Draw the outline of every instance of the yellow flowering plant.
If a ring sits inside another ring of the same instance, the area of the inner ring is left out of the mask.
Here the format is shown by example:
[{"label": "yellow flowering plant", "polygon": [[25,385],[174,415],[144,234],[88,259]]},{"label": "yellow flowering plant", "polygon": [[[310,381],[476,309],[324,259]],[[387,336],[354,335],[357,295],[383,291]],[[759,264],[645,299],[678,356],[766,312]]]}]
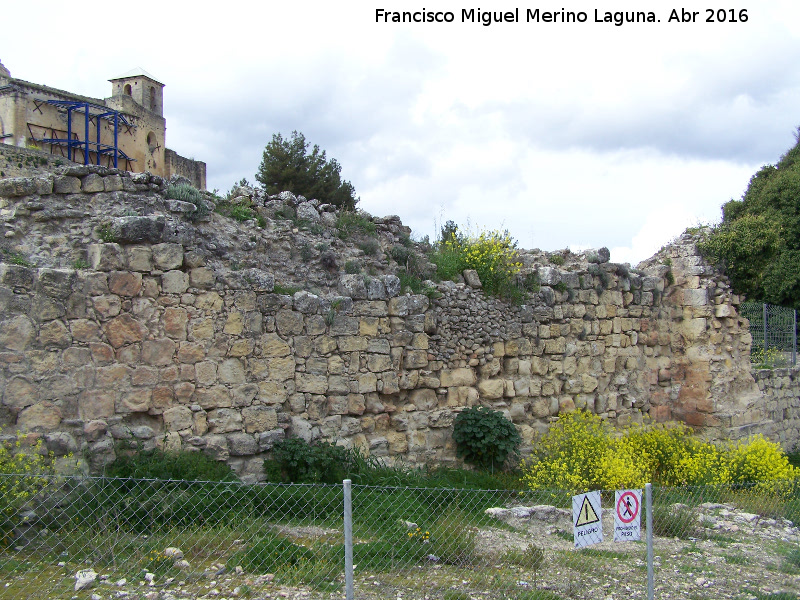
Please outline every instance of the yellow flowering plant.
[{"label": "yellow flowering plant", "polygon": [[38,493],[48,482],[48,475],[52,474],[52,454],[47,454],[40,439],[24,434],[19,434],[12,440],[0,440],[0,531],[5,539],[14,526],[16,513]]},{"label": "yellow flowering plant", "polygon": [[437,266],[437,275],[443,279],[450,279],[460,274],[466,269],[472,269],[477,272],[485,292],[491,295],[506,297],[513,297],[520,293],[515,281],[515,277],[523,267],[519,259],[516,242],[507,231],[486,231],[473,235],[461,232],[451,221],[442,229],[442,235],[431,258]]},{"label": "yellow flowering plant", "polygon": [[534,447],[534,453],[522,465],[523,481],[529,488],[583,492],[592,489],[608,490],[629,487],[641,487],[648,482],[668,486],[699,485],[730,485],[737,488],[748,487],[761,491],[774,492],[791,489],[798,474],[779,445],[759,435],[729,445],[715,444],[695,438],[689,428],[681,424],[668,426],[632,427],[620,433],[605,427],[600,417],[587,412],[578,411],[561,415]]}]

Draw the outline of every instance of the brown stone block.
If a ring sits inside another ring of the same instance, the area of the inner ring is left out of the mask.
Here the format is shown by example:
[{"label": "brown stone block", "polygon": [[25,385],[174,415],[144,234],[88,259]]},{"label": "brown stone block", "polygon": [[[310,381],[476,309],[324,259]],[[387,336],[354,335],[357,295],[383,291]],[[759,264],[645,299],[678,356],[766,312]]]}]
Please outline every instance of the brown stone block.
[{"label": "brown stone block", "polygon": [[100,327],[93,321],[85,319],[78,319],[76,320],[70,321],[70,329],[73,340],[81,342],[99,342],[101,339]]},{"label": "brown stone block", "polygon": [[19,413],[17,420],[17,428],[24,431],[42,430],[49,431],[57,428],[61,422],[62,416],[62,410],[55,404],[48,401],[43,401],[26,408]]},{"label": "brown stone block", "polygon": [[148,364],[158,366],[165,366],[171,364],[176,350],[176,345],[174,341],[166,338],[144,341],[142,345],[142,359]]},{"label": "brown stone block", "polygon": [[139,342],[143,340],[146,330],[142,324],[135,320],[129,314],[124,314],[107,322],[103,326],[104,332],[109,342],[115,349],[129,343]]},{"label": "brown stone block", "polygon": [[23,377],[13,377],[6,385],[3,394],[3,405],[17,409],[21,409],[34,404],[38,399],[38,390],[33,384]]},{"label": "brown stone block", "polygon": [[669,405],[663,404],[656,406],[651,406],[649,413],[652,420],[657,423],[666,422],[671,419],[671,410]]},{"label": "brown stone block", "polygon": [[185,308],[175,307],[170,307],[165,309],[163,319],[165,332],[167,336],[178,340],[185,340],[188,320],[188,313]]},{"label": "brown stone block", "polygon": [[116,403],[116,412],[124,414],[134,412],[146,412],[149,410],[152,396],[152,391],[148,389],[137,389],[123,394],[119,402]]},{"label": "brown stone block", "polygon": [[701,413],[695,412],[687,412],[684,416],[684,420],[688,425],[696,427],[700,427],[704,426],[705,422],[705,415]]},{"label": "brown stone block", "polygon": [[115,356],[114,349],[109,345],[102,343],[91,343],[89,346],[93,360],[96,365],[105,365],[109,364],[115,360]]},{"label": "brown stone block", "polygon": [[175,386],[175,396],[178,401],[182,403],[189,403],[193,396],[195,391],[195,385],[189,382],[181,382]]},{"label": "brown stone block", "polygon": [[105,419],[113,416],[115,408],[114,395],[105,390],[98,389],[94,390],[86,390],[80,396],[78,402],[79,417],[85,421],[89,421],[97,419]]},{"label": "brown stone block", "polygon": [[126,297],[132,297],[138,295],[141,290],[142,282],[142,277],[141,273],[122,271],[112,271],[108,277],[108,281],[109,291],[113,294]]},{"label": "brown stone block", "polygon": [[190,342],[181,342],[178,351],[178,361],[185,364],[194,364],[202,361],[205,357],[205,347],[201,344]]},{"label": "brown stone block", "polygon": [[64,323],[56,320],[45,323],[40,327],[38,339],[40,346],[45,347],[50,347],[65,348],[71,344],[72,339],[68,329]]}]

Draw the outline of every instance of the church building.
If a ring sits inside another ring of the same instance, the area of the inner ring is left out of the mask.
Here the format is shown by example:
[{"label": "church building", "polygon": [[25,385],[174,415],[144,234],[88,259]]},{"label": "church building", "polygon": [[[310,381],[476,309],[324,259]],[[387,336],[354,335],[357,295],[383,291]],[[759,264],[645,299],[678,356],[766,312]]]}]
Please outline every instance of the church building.
[{"label": "church building", "polygon": [[186,177],[199,189],[206,188],[206,166],[204,162],[182,157],[166,146],[166,121],[163,114],[163,84],[143,69],[138,68],[111,79],[112,89],[110,98],[100,99],[88,97],[11,77],[9,70],[0,63],[0,143],[41,150],[80,164],[100,165],[135,172],[147,172],[167,178],[177,174]]}]

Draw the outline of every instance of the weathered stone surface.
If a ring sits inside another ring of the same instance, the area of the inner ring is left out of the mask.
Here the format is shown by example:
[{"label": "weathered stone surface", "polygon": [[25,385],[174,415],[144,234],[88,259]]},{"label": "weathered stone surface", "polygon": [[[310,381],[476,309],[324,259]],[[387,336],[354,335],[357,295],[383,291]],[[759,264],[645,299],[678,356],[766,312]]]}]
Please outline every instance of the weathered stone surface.
[{"label": "weathered stone surface", "polygon": [[113,294],[122,296],[131,297],[138,295],[141,290],[142,282],[142,273],[122,271],[112,271],[108,277],[108,281],[109,291]]},{"label": "weathered stone surface", "polygon": [[125,266],[125,260],[124,253],[120,245],[115,243],[104,243],[102,244],[91,244],[88,249],[88,259],[92,269],[99,271],[107,271],[122,270]]},{"label": "weathered stone surface", "polygon": [[127,314],[125,314],[108,321],[103,326],[103,330],[109,343],[115,348],[119,348],[126,344],[143,341],[146,329],[140,323]]},{"label": "weathered stone surface", "polygon": [[156,267],[164,271],[168,271],[178,269],[182,266],[184,254],[183,248],[180,244],[172,243],[160,243],[152,246],[152,251],[153,261]]},{"label": "weathered stone surface", "polygon": [[193,424],[193,419],[192,412],[187,406],[175,406],[164,411],[163,416],[164,424],[167,431],[176,431],[190,429]]},{"label": "weathered stone surface", "polygon": [[35,334],[35,328],[33,322],[27,317],[23,315],[19,315],[14,317],[0,321],[0,346],[9,350],[22,351],[26,349],[34,338]]},{"label": "weathered stone surface", "polygon": [[265,406],[253,406],[242,409],[242,413],[244,428],[247,433],[257,433],[275,429],[278,424],[277,412],[274,408]]},{"label": "weathered stone surface", "polygon": [[56,404],[49,401],[42,401],[26,408],[21,411],[17,419],[17,426],[24,431],[49,431],[58,427],[61,422],[62,416],[61,410]]},{"label": "weathered stone surface", "polygon": [[172,270],[164,273],[161,277],[161,287],[164,294],[182,294],[189,288],[189,276],[187,273],[177,270]]},{"label": "weathered stone surface", "polygon": [[246,456],[256,454],[259,449],[259,445],[255,437],[247,433],[235,433],[227,436],[229,452],[231,456]]},{"label": "weathered stone surface", "polygon": [[343,295],[355,299],[367,299],[367,289],[362,275],[354,274],[345,274],[339,278],[338,292]]},{"label": "weathered stone surface", "polygon": [[475,372],[469,368],[458,368],[460,369],[442,370],[440,378],[442,387],[461,386],[472,386],[478,381]]},{"label": "weathered stone surface", "polygon": [[171,364],[176,350],[177,345],[173,340],[165,338],[154,340],[147,340],[142,343],[142,359],[145,363],[156,366],[162,366]]}]

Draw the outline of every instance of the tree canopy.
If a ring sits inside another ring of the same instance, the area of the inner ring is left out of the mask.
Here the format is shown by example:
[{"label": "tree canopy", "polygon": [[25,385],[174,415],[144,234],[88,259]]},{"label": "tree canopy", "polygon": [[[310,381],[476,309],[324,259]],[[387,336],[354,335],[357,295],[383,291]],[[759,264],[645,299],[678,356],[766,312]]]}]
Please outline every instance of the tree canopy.
[{"label": "tree canopy", "polygon": [[341,166],[335,158],[327,159],[325,151],[321,151],[318,145],[314,145],[309,153],[309,144],[302,133],[293,131],[290,139],[284,139],[280,133],[274,134],[271,140],[264,150],[261,164],[255,177],[264,187],[267,193],[274,194],[287,190],[310,199],[314,198],[352,211],[359,200],[351,183],[341,179]]},{"label": "tree canopy", "polygon": [[747,299],[800,308],[800,130],[797,144],[782,157],[777,164],[763,166],[751,179],[747,189],[740,200],[732,200],[724,204],[722,221],[700,245],[700,249],[709,259],[723,267],[737,292],[746,295]]}]

